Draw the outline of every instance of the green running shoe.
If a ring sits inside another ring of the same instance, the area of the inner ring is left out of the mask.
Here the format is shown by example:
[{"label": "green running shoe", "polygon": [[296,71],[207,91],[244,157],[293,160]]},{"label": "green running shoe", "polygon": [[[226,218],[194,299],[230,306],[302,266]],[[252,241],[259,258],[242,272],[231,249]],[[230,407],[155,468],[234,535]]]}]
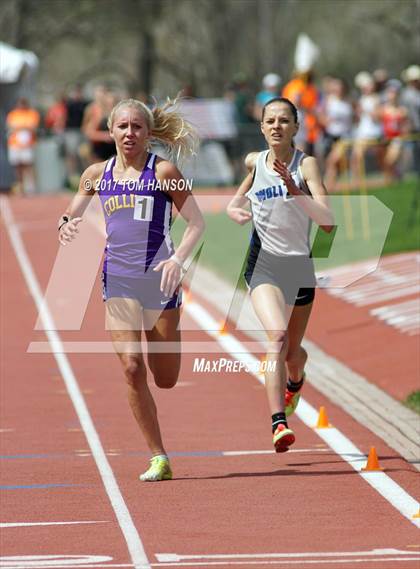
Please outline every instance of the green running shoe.
[{"label": "green running shoe", "polygon": [[151,458],[150,462],[150,466],[148,470],[139,477],[141,481],[154,481],[171,480],[173,476],[168,457],[162,455],[158,455]]},{"label": "green running shoe", "polygon": [[[299,402],[301,391],[303,384],[302,385],[298,392],[291,392],[286,387],[285,398],[285,412],[287,418],[294,413],[296,409]],[[302,376],[304,382],[306,378],[304,372]]]},{"label": "green running shoe", "polygon": [[289,448],[295,441],[295,436],[292,430],[283,424],[279,424],[276,429],[273,435],[273,442],[275,449],[276,453],[288,452]]}]

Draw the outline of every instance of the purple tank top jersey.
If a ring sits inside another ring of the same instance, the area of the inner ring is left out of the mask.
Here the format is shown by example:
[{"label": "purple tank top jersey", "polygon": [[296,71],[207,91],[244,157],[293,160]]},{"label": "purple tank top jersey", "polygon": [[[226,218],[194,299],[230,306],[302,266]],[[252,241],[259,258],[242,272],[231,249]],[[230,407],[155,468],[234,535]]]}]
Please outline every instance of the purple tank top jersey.
[{"label": "purple tank top jersey", "polygon": [[170,232],[172,212],[172,199],[160,189],[155,173],[155,164],[157,156],[149,153],[143,171],[138,180],[131,180],[124,183],[117,183],[113,177],[113,170],[116,159],[115,155],[108,161],[103,174],[98,191],[106,223],[107,241],[103,270],[107,274],[126,277],[152,277],[157,275],[151,271],[160,261],[168,258],[174,253]]}]

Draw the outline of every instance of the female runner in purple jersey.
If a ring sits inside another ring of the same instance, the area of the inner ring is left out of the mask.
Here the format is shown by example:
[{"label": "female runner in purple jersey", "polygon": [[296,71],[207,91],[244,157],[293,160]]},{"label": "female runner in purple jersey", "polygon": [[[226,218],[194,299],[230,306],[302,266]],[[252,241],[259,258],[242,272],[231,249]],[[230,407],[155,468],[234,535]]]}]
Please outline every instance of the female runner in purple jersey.
[{"label": "female runner in purple jersey", "polygon": [[[168,458],[162,441],[155,403],[148,386],[146,368],[141,350],[141,330],[143,326],[148,343],[163,345],[162,352],[148,351],[147,360],[157,386],[163,388],[173,388],[177,382],[180,366],[180,332],[178,328],[180,312],[182,267],[204,230],[204,221],[191,192],[185,190],[185,182],[176,166],[148,151],[151,139],[162,142],[177,155],[193,151],[196,135],[191,125],[183,119],[171,101],[152,110],[138,100],[128,99],[118,103],[111,112],[108,123],[110,134],[116,145],[117,155],[109,160],[89,166],[81,177],[78,193],[59,222],[59,241],[63,246],[75,237],[88,201],[98,191],[106,222],[107,238],[103,271],[103,294],[106,310],[106,322],[128,383],[128,399],[135,418],[152,453],[151,466],[139,479],[145,481],[171,480],[172,474]],[[175,253],[170,236],[172,202],[188,224]],[[165,343],[170,343],[171,349],[165,352]]]}]

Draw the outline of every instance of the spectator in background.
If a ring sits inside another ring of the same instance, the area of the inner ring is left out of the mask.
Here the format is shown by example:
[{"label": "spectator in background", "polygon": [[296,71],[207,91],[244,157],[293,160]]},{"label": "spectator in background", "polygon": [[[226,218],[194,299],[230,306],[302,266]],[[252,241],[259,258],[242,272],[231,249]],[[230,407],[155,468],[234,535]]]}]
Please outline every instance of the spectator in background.
[{"label": "spectator in background", "polygon": [[44,118],[44,125],[50,135],[52,135],[52,139],[57,151],[58,157],[63,158],[65,157],[65,146],[64,135],[67,116],[67,107],[64,93],[57,97],[52,105],[48,108]]},{"label": "spectator in background", "polygon": [[44,124],[46,128],[54,134],[61,135],[65,129],[67,117],[67,107],[66,100],[64,94],[61,94],[56,100],[48,109],[44,119]]},{"label": "spectator in background", "polygon": [[236,121],[239,126],[249,124],[255,124],[253,113],[253,96],[249,86],[248,79],[244,73],[237,73],[234,77],[231,87],[232,99],[235,107]]},{"label": "spectator in background", "polygon": [[345,82],[341,79],[335,78],[331,78],[329,82],[329,92],[323,102],[320,119],[324,129],[324,150],[326,158],[325,185],[332,191],[334,188],[340,165],[345,158],[346,148],[344,139],[349,139],[352,130],[353,118],[353,107],[347,95],[347,88]]},{"label": "spectator in background", "polygon": [[316,151],[318,150],[318,158],[322,171],[325,172],[325,159],[331,148],[327,148],[328,141],[325,136],[325,116],[326,102],[334,92],[334,86],[336,78],[331,75],[326,75],[321,78],[320,84],[317,113],[318,111],[318,120],[321,132],[320,139],[320,144]]},{"label": "spectator in background", "polygon": [[90,154],[89,159],[91,163],[106,160],[115,154],[116,151],[114,142],[110,135],[107,123],[109,115],[116,102],[116,97],[111,91],[102,85],[100,85],[95,88],[94,100],[86,109],[83,119],[82,130],[88,141],[90,146]]},{"label": "spectator in background", "polygon": [[400,81],[393,79],[388,82],[384,92],[384,97],[385,101],[381,108],[381,117],[384,135],[387,142],[387,146],[384,158],[384,171],[389,182],[402,176],[398,168],[398,162],[401,157],[403,142],[401,137],[408,133],[408,114],[407,110],[400,102],[400,93],[402,85]]},{"label": "spectator in background", "polygon": [[75,176],[79,177],[82,169],[82,165],[79,153],[79,148],[83,141],[83,135],[81,131],[84,113],[89,102],[84,97],[81,85],[76,84],[70,92],[66,102],[67,106],[67,117],[64,136],[64,143],[65,157],[67,172],[67,177],[70,181]]},{"label": "spectator in background", "polygon": [[414,167],[417,174],[420,178],[420,66],[416,65],[410,65],[402,74],[402,78],[406,85],[402,90],[401,95],[401,104],[405,106],[407,110],[409,121],[409,134],[412,138],[409,144],[412,146]]},{"label": "spectator in background", "polygon": [[21,194],[27,193],[31,194],[35,192],[34,150],[36,139],[36,133],[40,123],[40,115],[38,111],[30,106],[27,98],[19,98],[15,106],[8,114],[6,120],[6,124],[8,132],[8,154],[9,162],[15,169],[17,180],[17,192]]},{"label": "spectator in background", "polygon": [[274,73],[268,73],[263,77],[262,84],[262,90],[258,92],[255,98],[253,113],[253,117],[257,122],[261,122],[262,118],[262,112],[263,108],[267,103],[275,98],[279,97],[281,92],[281,78],[278,74]]},{"label": "spectator in background", "polygon": [[361,93],[356,106],[356,112],[358,123],[355,130],[353,150],[351,159],[353,176],[360,180],[364,173],[364,167],[365,153],[371,147],[375,154],[381,170],[383,166],[383,145],[381,144],[382,132],[382,127],[380,119],[380,97],[375,91],[375,82],[372,75],[363,71],[356,75],[354,82]]},{"label": "spectator in background", "polygon": [[385,101],[385,90],[387,86],[389,79],[389,74],[387,70],[382,68],[377,68],[379,69],[374,70],[372,74],[375,84],[375,92],[380,96],[381,103]]},{"label": "spectator in background", "polygon": [[[192,83],[188,83],[182,88],[181,93],[182,97],[187,98],[196,98],[196,94],[195,89]],[[145,96],[145,99],[139,99],[143,101],[141,102],[147,103],[147,96]]]},{"label": "spectator in background", "polygon": [[244,174],[243,158],[245,154],[249,152],[256,147],[256,142],[260,137],[260,132],[257,124],[253,117],[254,105],[254,98],[249,85],[246,75],[239,71],[233,78],[232,82],[227,87],[224,97],[233,103],[235,115],[235,122],[237,129],[237,136],[227,147],[228,152],[232,161],[235,175],[235,181],[241,179]]},{"label": "spectator in background", "polygon": [[319,95],[319,104],[322,108],[326,99],[334,90],[335,82],[336,82],[336,78],[330,75],[326,75],[321,78],[321,85]]},{"label": "spectator in background", "polygon": [[306,154],[313,155],[315,145],[321,133],[320,127],[317,114],[320,96],[317,88],[314,83],[314,75],[311,69],[306,72],[302,73],[295,72],[294,77],[285,86],[282,93],[282,96],[292,101],[297,108],[299,113],[299,122],[303,127],[301,134],[305,139],[296,139],[296,146],[302,146],[302,149]]}]

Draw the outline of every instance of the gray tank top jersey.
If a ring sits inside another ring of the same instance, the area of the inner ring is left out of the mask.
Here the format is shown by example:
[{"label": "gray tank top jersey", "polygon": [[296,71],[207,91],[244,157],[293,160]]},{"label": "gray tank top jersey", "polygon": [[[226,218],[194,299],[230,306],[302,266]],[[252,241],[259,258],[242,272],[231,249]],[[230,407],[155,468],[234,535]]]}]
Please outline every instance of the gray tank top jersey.
[{"label": "gray tank top jersey", "polygon": [[[256,163],[254,179],[251,189],[244,195],[250,200],[254,226],[261,243],[261,248],[269,253],[280,256],[291,255],[302,255],[309,256],[310,252],[309,238],[311,227],[311,220],[299,203],[299,199],[288,194],[285,184],[276,173],[267,166],[268,150],[259,153]],[[288,168],[297,186],[308,195],[311,195],[309,188],[304,180],[299,166],[306,154],[296,148]]]}]

